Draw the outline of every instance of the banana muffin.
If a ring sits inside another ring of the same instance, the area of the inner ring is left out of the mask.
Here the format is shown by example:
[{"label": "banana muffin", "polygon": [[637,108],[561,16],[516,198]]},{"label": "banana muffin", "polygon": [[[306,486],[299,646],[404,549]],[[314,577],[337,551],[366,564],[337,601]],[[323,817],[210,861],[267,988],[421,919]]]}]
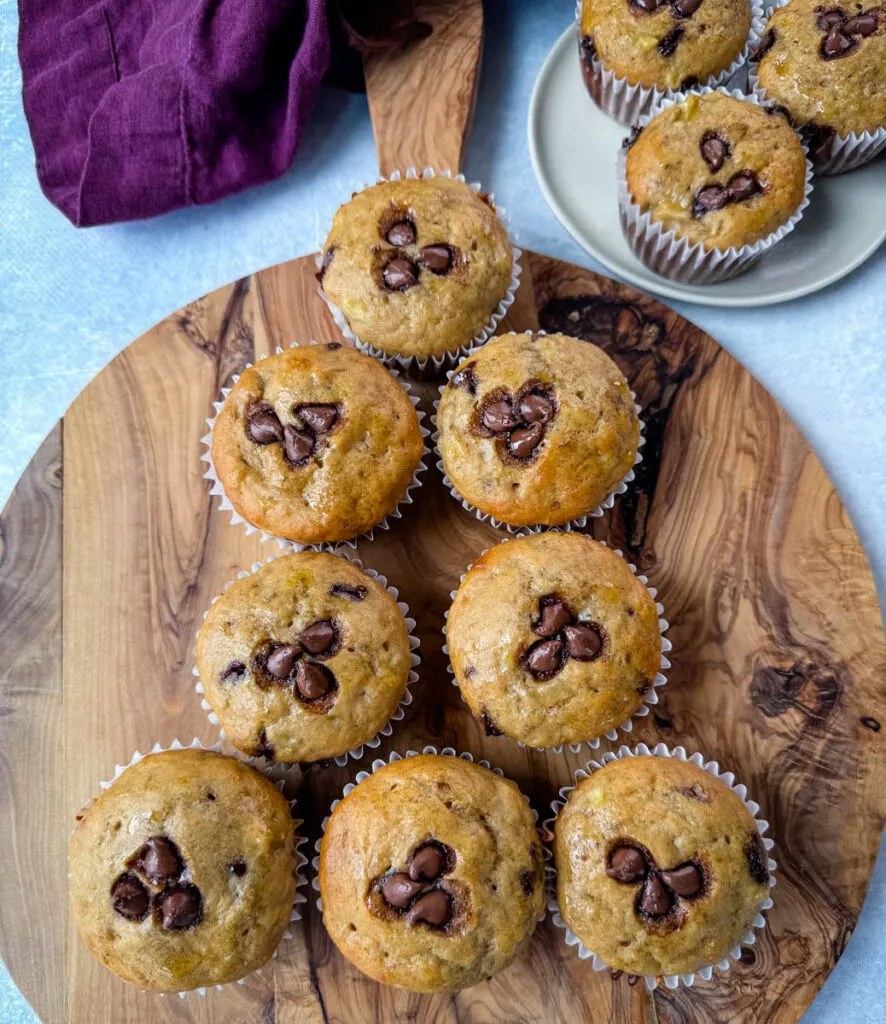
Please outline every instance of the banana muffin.
[{"label": "banana muffin", "polygon": [[506,334],[490,341],[460,365],[443,390],[438,410],[439,450],[445,472],[458,494],[479,510],[513,526],[562,525],[591,512],[616,490],[634,464],[641,435],[636,407],[625,378],[614,362],[599,347],[561,334]]},{"label": "banana muffin", "polygon": [[738,248],[768,237],[795,214],[805,197],[806,161],[801,142],[785,118],[753,103],[716,91],[704,94],[691,94],[658,113],[634,138],[627,153],[625,168],[627,189],[634,204],[669,231],[707,250]]},{"label": "banana muffin", "polygon": [[492,316],[510,288],[514,256],[507,233],[488,196],[477,193],[463,181],[442,177],[388,181],[362,190],[338,210],[323,249],[323,263],[319,276],[325,295],[341,310],[352,332],[361,341],[391,356],[439,357],[470,342],[490,324]]},{"label": "banana muffin", "polygon": [[411,664],[410,645],[406,621],[392,596],[380,584],[340,556],[303,551],[271,561],[256,572],[235,582],[210,608],[197,638],[197,665],[205,695],[231,742],[245,753],[268,756],[284,762],[310,762],[338,756],[371,740],[392,716],[405,693]]},{"label": "banana muffin", "polygon": [[582,0],[580,51],[586,82],[595,75],[592,62],[595,56],[605,67],[630,83],[665,91],[701,84],[729,68],[742,54],[751,27],[752,15],[749,0]]},{"label": "banana muffin", "polygon": [[237,512],[251,524],[275,536],[305,544],[350,540],[380,524],[404,497],[421,459],[423,444],[417,414],[402,386],[380,363],[348,346],[333,344],[298,346],[264,359],[244,371],[224,401],[212,431],[211,453],[215,469],[226,495]]},{"label": "banana muffin", "polygon": [[507,966],[527,945],[544,908],[542,853],[533,815],[516,785],[483,767],[454,756],[425,754],[391,762],[358,784],[335,808],[325,827],[319,854],[319,881],[324,925],[341,953],[367,975],[379,982],[421,992],[453,992],[486,980]]},{"label": "banana muffin", "polygon": [[125,770],[79,817],[70,843],[70,890],[75,921],[89,950],[123,980],[154,991],[173,992],[236,981],[268,962],[287,928],[296,892],[294,869],[294,826],[286,800],[271,783],[247,764],[212,752],[190,748],[151,754]]},{"label": "banana muffin", "polygon": [[578,783],[556,820],[554,846],[558,900],[562,919],[587,948],[613,969],[646,976],[687,974],[716,963],[744,938],[769,894],[768,856],[754,819],[733,790],[695,764],[661,756],[642,756],[617,759]]},{"label": "banana muffin", "polygon": [[833,138],[886,129],[886,5],[850,0],[829,5],[817,0],[792,0],[786,5],[772,11],[757,55],[756,76],[766,98],[786,109],[793,121],[809,139],[813,158],[817,163],[829,155]]},{"label": "banana muffin", "polygon": [[657,608],[651,594],[621,557],[601,543],[579,533],[547,532],[502,543],[489,550],[470,567],[456,594],[447,620],[447,643],[453,670],[463,697],[488,734],[506,734],[535,748],[590,741],[624,722],[641,707],[660,669],[662,645]]}]

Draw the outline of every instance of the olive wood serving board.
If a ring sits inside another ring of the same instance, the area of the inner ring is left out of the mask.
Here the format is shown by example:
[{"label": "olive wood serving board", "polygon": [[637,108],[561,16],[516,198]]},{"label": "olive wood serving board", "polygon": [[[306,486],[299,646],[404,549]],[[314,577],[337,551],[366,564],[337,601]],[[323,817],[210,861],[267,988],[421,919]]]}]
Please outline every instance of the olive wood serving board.
[{"label": "olive wood serving board", "polygon": [[[218,739],[193,690],[194,634],[212,598],[239,570],[277,550],[231,525],[207,490],[199,444],[214,398],[243,366],[296,339],[338,340],[337,329],[317,292],[312,255],[268,268],[187,305],[130,345],[86,388],[45,441],[16,487],[0,522],[0,805],[0,955],[44,1022],[299,1024],[519,1022],[793,1023],[799,1019],[848,944],[879,847],[886,806],[882,681],[886,674],[886,649],[871,571],[853,526],[819,461],[775,400],[711,338],[652,298],[567,263],[525,252],[523,282],[503,329],[563,330],[603,346],[625,371],[645,412],[647,443],[635,484],[590,531],[625,551],[658,590],[672,628],[673,666],[659,706],[636,726],[629,742],[681,744],[736,771],[771,822],[779,867],[769,927],[728,973],[690,989],[647,991],[582,963],[549,921],[540,926],[528,952],[500,976],[454,996],[422,996],[380,986],[360,974],[332,947],[312,899],[294,935],[260,977],[201,996],[163,998],[126,986],[90,956],[76,935],[67,899],[67,842],[77,810],[134,750],[196,736],[209,745]],[[312,845],[332,798],[376,756],[435,744],[487,758],[520,784],[540,813],[592,754],[530,752],[507,738],[487,738],[448,681],[441,631],[449,597],[467,563],[503,535],[474,518],[446,493],[432,459],[417,499],[391,530],[359,544],[359,556],[398,586],[418,622],[422,660],[414,702],[390,738],[358,764],[293,772],[291,786]],[[480,0],[418,5],[435,30],[429,38],[366,64],[381,169],[407,165],[457,166],[473,103],[482,28]],[[436,386],[417,381],[423,409],[429,413]]]}]

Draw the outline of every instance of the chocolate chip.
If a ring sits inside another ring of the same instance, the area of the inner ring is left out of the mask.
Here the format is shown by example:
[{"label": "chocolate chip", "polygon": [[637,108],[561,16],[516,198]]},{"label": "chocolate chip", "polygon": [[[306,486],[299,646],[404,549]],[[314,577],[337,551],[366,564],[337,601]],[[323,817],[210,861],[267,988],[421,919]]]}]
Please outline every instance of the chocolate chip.
[{"label": "chocolate chip", "polygon": [[331,247],[323,255],[322,265],[320,269],[315,275],[318,282],[322,283],[326,273],[332,261],[336,247]]},{"label": "chocolate chip", "polygon": [[562,665],[564,646],[561,640],[554,639],[538,641],[530,647],[525,656],[525,665],[529,673],[537,679],[543,680],[557,673]]},{"label": "chocolate chip", "polygon": [[539,616],[537,622],[533,626],[533,632],[544,637],[551,637],[558,633],[572,621],[572,612],[560,598],[550,595],[541,599],[539,603]]},{"label": "chocolate chip", "polygon": [[654,870],[648,875],[640,897],[639,908],[642,913],[651,918],[663,917],[669,913],[672,905],[672,895]]},{"label": "chocolate chip", "polygon": [[859,45],[849,36],[845,35],[839,26],[831,29],[821,44],[820,50],[821,56],[825,59],[837,59],[847,55]]},{"label": "chocolate chip", "polygon": [[288,679],[292,673],[297,660],[303,652],[300,644],[287,644],[276,647],[268,657],[266,667],[268,673],[278,679]]},{"label": "chocolate chip", "polygon": [[220,678],[221,682],[232,683],[241,681],[245,676],[247,671],[245,664],[239,661],[231,661],[221,674]]},{"label": "chocolate chip", "polygon": [[183,885],[163,891],[157,899],[158,908],[160,912],[163,928],[167,930],[185,930],[198,924],[202,916],[202,900],[199,890],[194,885]]},{"label": "chocolate chip", "polygon": [[519,401],[518,412],[521,419],[528,424],[539,423],[545,424],[550,421],[554,413],[554,407],[552,402],[544,396],[534,393],[529,393]]},{"label": "chocolate chip", "polygon": [[485,734],[489,736],[499,736],[503,735],[502,730],[498,728],[487,711],[481,713],[480,719],[484,729]]},{"label": "chocolate chip", "polygon": [[506,432],[514,428],[517,422],[513,412],[512,401],[508,398],[494,398],[485,400],[480,411],[480,421],[487,430],[493,433],[501,433]]},{"label": "chocolate chip", "polygon": [[749,838],[745,850],[749,872],[754,881],[761,885],[767,884],[769,880],[768,859],[764,844],[758,832],[754,832]]},{"label": "chocolate chip", "polygon": [[669,57],[673,55],[685,31],[683,26],[677,26],[668,33],[659,41],[657,46],[658,50],[663,57]]},{"label": "chocolate chip", "polygon": [[386,287],[393,291],[405,291],[418,283],[417,268],[409,259],[398,257],[391,260],[384,269],[383,276]]},{"label": "chocolate chip", "polygon": [[421,881],[428,882],[436,880],[446,871],[450,853],[449,849],[436,841],[432,840],[418,847],[410,856],[407,867],[409,877],[414,881]]},{"label": "chocolate chip", "polygon": [[876,11],[867,11],[853,17],[846,22],[843,26],[843,31],[849,35],[867,37],[875,33],[878,27],[878,19]]},{"label": "chocolate chip", "polygon": [[625,150],[630,150],[639,138],[643,129],[636,124],[632,125],[630,135],[622,140],[622,148]]},{"label": "chocolate chip", "polygon": [[564,631],[567,649],[570,656],[576,660],[586,662],[595,660],[601,654],[604,644],[601,628],[595,624],[583,623],[566,626]]},{"label": "chocolate chip", "polygon": [[671,5],[672,9],[677,17],[682,18],[691,18],[701,5],[702,0],[672,0]]},{"label": "chocolate chip", "polygon": [[236,877],[242,877],[246,874],[247,866],[244,860],[239,858],[228,865],[231,871]]},{"label": "chocolate chip", "polygon": [[610,855],[606,869],[606,874],[617,881],[630,884],[640,881],[646,875],[648,868],[647,858],[644,852],[638,848],[631,845],[622,845],[615,848]]},{"label": "chocolate chip", "polygon": [[694,863],[687,863],[676,868],[661,872],[661,878],[665,885],[678,895],[687,899],[691,899],[699,895],[704,885],[704,877],[702,872]]},{"label": "chocolate chip", "polygon": [[696,195],[693,207],[693,213],[694,217],[700,217],[709,212],[718,211],[722,209],[732,201],[732,196],[728,188],[722,185],[712,185],[701,188]]},{"label": "chocolate chip", "polygon": [[407,922],[411,925],[422,922],[434,927],[442,928],[449,924],[453,916],[453,903],[452,898],[445,890],[436,889],[420,897],[413,905],[407,916]]},{"label": "chocolate chip", "polygon": [[316,434],[324,434],[329,432],[338,420],[339,412],[337,405],[327,403],[323,404],[310,404],[296,405],[292,411]]},{"label": "chocolate chip", "polygon": [[845,19],[845,15],[843,11],[838,9],[833,9],[828,11],[823,11],[818,14],[816,18],[816,26],[823,32],[828,33],[832,28],[841,26]]},{"label": "chocolate chip", "polygon": [[629,6],[638,8],[640,10],[646,13],[654,13],[666,0],[629,0]]},{"label": "chocolate chip", "polygon": [[131,864],[139,873],[156,885],[168,884],[178,879],[183,869],[181,858],[175,845],[164,836],[150,838],[137,852]]},{"label": "chocolate chip", "polygon": [[364,600],[368,592],[366,587],[361,585],[356,586],[352,586],[348,584],[333,584],[330,590],[330,595],[343,597],[349,600],[357,602]]},{"label": "chocolate chip", "polygon": [[694,782],[691,786],[685,787],[679,790],[681,794],[690,799],[696,800],[700,802],[709,802],[709,797],[701,785]]},{"label": "chocolate chip", "polygon": [[424,887],[423,883],[414,881],[405,873],[398,872],[391,875],[382,883],[381,890],[382,896],[389,905],[398,909],[404,909]]},{"label": "chocolate chip", "polygon": [[528,896],[533,895],[535,887],[535,879],[533,875],[530,871],[524,869],[520,873],[519,879],[522,890]]},{"label": "chocolate chip", "polygon": [[261,728],[257,744],[254,752],[254,756],[261,756],[266,757],[272,760],[275,758],[275,749],[268,739],[265,728]]},{"label": "chocolate chip", "polygon": [[115,911],[127,920],[140,921],[146,917],[150,904],[150,898],[147,888],[134,874],[124,873],[114,883],[111,890],[111,903]]},{"label": "chocolate chip", "polygon": [[762,38],[755,55],[755,61],[761,60],[763,56],[771,50],[775,43],[776,39],[776,33],[774,29],[769,29]]},{"label": "chocolate chip", "polygon": [[334,687],[334,680],[330,673],[322,666],[307,661],[299,661],[296,668],[296,687],[300,696],[307,701],[317,700],[327,695]]},{"label": "chocolate chip", "polygon": [[250,440],[259,445],[266,445],[282,440],[284,435],[283,427],[272,406],[267,403],[260,403],[249,406],[246,420],[246,433]]},{"label": "chocolate chip", "polygon": [[758,194],[762,191],[759,181],[753,173],[749,171],[742,171],[732,177],[728,185],[728,188],[734,201],[743,201],[749,199]]},{"label": "chocolate chip", "polygon": [[342,348],[342,344],[337,342],[332,343],[328,343],[326,348],[330,351],[334,351],[338,350]]},{"label": "chocolate chip", "polygon": [[288,423],[284,429],[284,448],[286,457],[290,463],[297,466],[304,465],[310,458],[313,453],[315,445],[315,439],[313,435],[298,429]]},{"label": "chocolate chip", "polygon": [[407,246],[414,243],[416,236],[415,229],[412,223],[408,220],[404,220],[396,223],[388,230],[386,240],[392,245],[399,247]]},{"label": "chocolate chip", "polygon": [[298,638],[303,647],[312,655],[321,655],[327,653],[335,645],[337,638],[336,628],[331,620],[326,619],[315,622],[302,631]]},{"label": "chocolate chip", "polygon": [[711,172],[719,171],[730,154],[730,148],[727,142],[714,132],[708,131],[702,137],[700,143],[701,156]]},{"label": "chocolate chip", "polygon": [[451,379],[451,384],[456,387],[463,387],[472,395],[476,394],[478,380],[473,365],[469,364],[457,372]]},{"label": "chocolate chip", "polygon": [[525,428],[521,428],[511,431],[507,441],[507,448],[512,457],[519,459],[527,459],[531,457],[543,439],[544,431],[544,423],[536,422]]},{"label": "chocolate chip", "polygon": [[700,83],[698,77],[694,75],[690,75],[683,79],[680,84],[680,89],[684,91],[697,87]]},{"label": "chocolate chip", "polygon": [[591,36],[585,36],[581,38],[580,49],[583,58],[586,63],[594,59],[596,55],[596,49],[595,42]]},{"label": "chocolate chip", "polygon": [[438,275],[444,275],[450,270],[453,260],[452,251],[448,245],[438,244],[425,247],[418,252],[417,261],[423,267]]}]

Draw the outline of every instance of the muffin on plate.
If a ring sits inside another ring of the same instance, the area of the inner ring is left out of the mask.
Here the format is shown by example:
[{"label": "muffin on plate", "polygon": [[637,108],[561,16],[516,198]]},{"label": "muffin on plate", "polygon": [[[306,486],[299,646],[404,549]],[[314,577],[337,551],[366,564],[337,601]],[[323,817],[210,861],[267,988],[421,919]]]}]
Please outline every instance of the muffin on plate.
[{"label": "muffin on plate", "polygon": [[536,748],[587,742],[620,725],[640,708],[656,681],[662,662],[662,642],[657,607],[651,593],[619,555],[601,543],[579,533],[547,532],[498,544],[471,565],[456,594],[447,619],[447,642],[454,675],[464,698],[488,734],[505,734]]},{"label": "muffin on plate", "polygon": [[491,340],[461,364],[442,391],[437,415],[438,447],[446,475],[459,496],[481,512],[512,526],[562,525],[592,512],[617,490],[634,465],[640,441],[640,425],[636,407],[626,379],[611,358],[593,344],[560,334],[507,334]]},{"label": "muffin on plate", "polygon": [[341,312],[354,337],[386,356],[426,358],[444,356],[475,340],[504,314],[498,305],[505,300],[511,283],[514,256],[507,232],[489,198],[461,180],[438,176],[385,181],[358,192],[336,212],[324,249],[319,276],[324,294]]},{"label": "muffin on plate", "polygon": [[143,988],[172,993],[234,981],[261,967],[273,954],[288,925],[297,888],[294,873],[294,826],[286,800],[270,781],[242,762],[205,750],[181,749],[148,755],[130,767],[79,816],[70,844],[70,890],[75,921],[87,948],[118,976]]},{"label": "muffin on plate", "polygon": [[325,827],[319,854],[319,879],[324,925],[341,953],[367,975],[380,982],[422,992],[452,992],[474,985],[504,969],[526,946],[544,909],[542,854],[532,812],[516,785],[483,767],[454,756],[424,754],[390,762],[362,781],[335,807]]},{"label": "muffin on plate", "polygon": [[307,551],[274,559],[252,574],[234,582],[210,608],[198,635],[197,665],[206,698],[232,743],[247,754],[268,756],[284,762],[310,762],[339,756],[372,740],[393,715],[406,690],[411,661],[407,623],[394,598],[376,580],[337,555]]},{"label": "muffin on plate", "polygon": [[743,940],[769,895],[768,856],[756,823],[738,795],[723,782],[695,764],[660,755],[618,758],[577,783],[556,819],[554,846],[558,900],[562,919],[587,948],[613,969],[644,976],[685,975],[716,963]]},{"label": "muffin on plate", "polygon": [[348,346],[334,344],[297,346],[264,359],[244,371],[225,399],[212,430],[211,453],[216,473],[231,505],[248,523],[277,537],[308,545],[352,539],[380,524],[404,498],[420,464],[423,442],[417,414],[404,388],[380,363]]}]

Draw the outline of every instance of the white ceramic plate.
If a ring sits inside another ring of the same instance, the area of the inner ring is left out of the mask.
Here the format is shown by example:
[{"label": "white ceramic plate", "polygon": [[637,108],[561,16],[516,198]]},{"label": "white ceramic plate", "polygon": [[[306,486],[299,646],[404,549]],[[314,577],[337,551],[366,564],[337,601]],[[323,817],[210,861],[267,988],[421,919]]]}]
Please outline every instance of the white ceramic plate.
[{"label": "white ceramic plate", "polygon": [[831,178],[815,177],[810,206],[798,227],[745,275],[722,284],[696,287],[664,279],[646,268],[630,251],[619,225],[615,166],[618,152],[628,130],[600,111],[586,91],[580,69],[573,25],[558,40],[539,73],[530,102],[528,132],[530,155],[541,190],[556,216],[581,246],[621,278],[642,289],[674,298],[720,307],[748,307],[778,303],[814,292],[840,279],[864,262],[886,239],[886,161],[882,158],[859,170]]}]

